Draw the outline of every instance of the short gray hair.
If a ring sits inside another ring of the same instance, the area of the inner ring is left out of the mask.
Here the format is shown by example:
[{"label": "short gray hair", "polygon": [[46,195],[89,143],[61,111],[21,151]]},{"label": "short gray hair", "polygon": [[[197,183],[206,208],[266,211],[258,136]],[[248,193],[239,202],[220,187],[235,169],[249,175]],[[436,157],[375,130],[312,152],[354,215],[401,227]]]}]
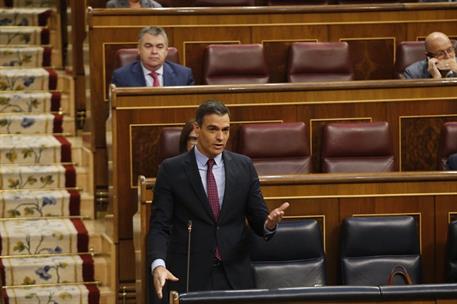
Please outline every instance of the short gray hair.
[{"label": "short gray hair", "polygon": [[160,27],[154,26],[148,26],[150,27],[145,27],[140,30],[138,37],[138,41],[141,42],[145,34],[149,34],[153,36],[163,36],[165,40],[167,47],[168,45],[168,37],[164,29]]}]

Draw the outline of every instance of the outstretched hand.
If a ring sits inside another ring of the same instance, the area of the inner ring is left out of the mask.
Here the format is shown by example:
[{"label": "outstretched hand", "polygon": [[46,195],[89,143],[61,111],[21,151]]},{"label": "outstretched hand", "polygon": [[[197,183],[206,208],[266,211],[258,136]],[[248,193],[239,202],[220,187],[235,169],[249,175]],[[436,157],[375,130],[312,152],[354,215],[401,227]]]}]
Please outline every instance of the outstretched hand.
[{"label": "outstretched hand", "polygon": [[152,276],[153,274],[153,282],[154,288],[158,298],[162,299],[163,296],[162,291],[166,281],[168,280],[173,281],[178,281],[179,279],[175,277],[172,273],[162,266],[159,266],[154,269]]},{"label": "outstretched hand", "polygon": [[267,218],[265,225],[267,229],[272,230],[274,230],[279,222],[281,221],[283,216],[284,216],[284,211],[288,208],[290,204],[286,202],[279,207],[271,211]]}]

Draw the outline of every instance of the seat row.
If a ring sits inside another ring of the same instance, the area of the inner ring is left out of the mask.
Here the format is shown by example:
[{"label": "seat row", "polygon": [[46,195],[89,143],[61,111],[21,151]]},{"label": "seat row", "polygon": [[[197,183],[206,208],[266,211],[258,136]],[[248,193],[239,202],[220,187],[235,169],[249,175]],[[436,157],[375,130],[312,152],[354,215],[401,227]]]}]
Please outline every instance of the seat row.
[{"label": "seat row", "polygon": [[[345,81],[354,79],[353,64],[348,43],[344,42],[295,42],[290,45],[289,49],[288,62],[285,63],[288,82],[332,81]],[[203,65],[203,84],[260,84],[269,82],[269,71],[265,59],[263,45],[259,44],[212,44],[205,49]],[[408,65],[425,58],[425,49],[423,41],[405,41],[398,44],[395,68],[395,78],[402,78],[403,71]],[[118,49],[116,57],[116,66],[119,67],[129,63],[138,58],[137,49],[131,48],[127,49]],[[169,48],[168,60],[180,63],[176,48]]]},{"label": "seat row", "polygon": [[[385,122],[353,122],[349,123],[333,122],[323,126],[321,136],[322,136],[320,161],[321,165],[321,172],[329,173],[346,172],[386,172],[395,171],[392,139],[389,124]],[[310,149],[306,125],[302,122],[292,122],[290,123],[270,123],[248,124],[241,125],[237,134],[238,142],[232,144],[232,150],[248,156],[252,159],[259,175],[302,174],[310,173],[312,170]],[[457,152],[457,122],[447,122],[443,124],[440,139],[438,170],[446,170],[446,162],[449,155]],[[176,127],[167,127],[162,129],[159,142],[158,155],[159,163],[164,159],[179,154],[179,140],[182,128]]]},{"label": "seat row", "polygon": [[[370,286],[408,284],[421,284],[421,253],[418,228],[419,226],[414,216],[355,216],[344,219],[341,229],[340,260],[340,281],[342,285]],[[300,220],[285,220],[279,226],[274,238],[268,241],[253,234],[251,236],[251,256],[255,275],[256,287],[264,289],[291,287],[321,286],[326,285],[325,252],[322,237],[322,227],[316,219],[302,219]],[[448,258],[446,262],[447,276],[449,282],[457,282],[457,220],[449,223],[448,246]]]}]

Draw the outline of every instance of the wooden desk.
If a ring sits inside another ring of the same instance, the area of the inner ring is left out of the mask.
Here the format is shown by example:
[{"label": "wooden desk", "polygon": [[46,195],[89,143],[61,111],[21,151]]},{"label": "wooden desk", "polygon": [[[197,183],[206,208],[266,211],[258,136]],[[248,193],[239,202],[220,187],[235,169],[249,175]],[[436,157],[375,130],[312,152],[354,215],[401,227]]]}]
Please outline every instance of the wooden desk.
[{"label": "wooden desk", "polygon": [[[340,225],[345,217],[361,215],[413,215],[419,224],[420,246],[421,246],[423,283],[445,283],[445,266],[448,222],[457,218],[457,172],[393,172],[395,173],[355,174],[316,174],[281,176],[265,176],[260,178],[262,192],[270,210],[278,206],[285,201],[289,201],[291,205],[287,212],[287,217],[293,218],[306,217],[320,218],[324,228],[324,242],[329,284],[337,284],[340,235]],[[139,304],[144,296],[140,291],[148,290],[144,285],[145,269],[145,247],[150,211],[152,204],[152,191],[155,180],[141,177],[138,186],[138,211],[134,217],[134,234],[137,294]]]}]

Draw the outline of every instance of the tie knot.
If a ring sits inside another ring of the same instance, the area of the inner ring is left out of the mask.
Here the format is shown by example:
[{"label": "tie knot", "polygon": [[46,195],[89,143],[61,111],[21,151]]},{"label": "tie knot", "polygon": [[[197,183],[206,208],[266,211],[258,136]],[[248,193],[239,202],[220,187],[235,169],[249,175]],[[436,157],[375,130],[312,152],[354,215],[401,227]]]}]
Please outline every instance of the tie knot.
[{"label": "tie knot", "polygon": [[215,163],[215,160],[213,159],[208,159],[207,163],[208,169],[211,169]]}]

